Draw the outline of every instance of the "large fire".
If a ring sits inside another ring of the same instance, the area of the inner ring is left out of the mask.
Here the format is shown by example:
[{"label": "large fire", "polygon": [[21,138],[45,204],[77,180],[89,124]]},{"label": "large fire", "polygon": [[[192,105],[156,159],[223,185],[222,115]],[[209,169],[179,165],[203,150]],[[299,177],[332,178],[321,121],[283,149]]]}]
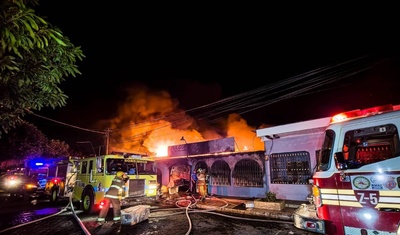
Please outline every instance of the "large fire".
[{"label": "large fire", "polygon": [[[217,133],[213,128],[206,125],[199,125],[194,118],[178,108],[178,102],[172,98],[168,92],[164,91],[151,91],[145,87],[136,87],[129,91],[130,96],[128,96],[124,103],[119,106],[117,117],[110,120],[102,121],[105,126],[111,126],[112,131],[110,136],[109,149],[121,151],[145,153],[152,156],[159,156],[164,157],[168,155],[168,146],[211,140],[228,137],[234,137],[236,146],[236,151],[246,151],[263,150],[263,144],[256,135],[255,131],[256,127],[248,126],[247,122],[237,114],[230,114],[224,122],[219,123],[219,129],[223,128],[226,136]],[[185,142],[181,140],[183,135]]]}]

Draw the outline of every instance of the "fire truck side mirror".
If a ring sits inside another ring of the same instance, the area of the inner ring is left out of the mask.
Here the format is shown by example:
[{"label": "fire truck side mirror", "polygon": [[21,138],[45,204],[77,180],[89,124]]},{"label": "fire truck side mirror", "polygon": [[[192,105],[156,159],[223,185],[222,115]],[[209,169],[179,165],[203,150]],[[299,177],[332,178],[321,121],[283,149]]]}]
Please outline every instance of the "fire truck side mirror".
[{"label": "fire truck side mirror", "polygon": [[334,154],[335,164],[338,170],[346,170],[347,168],[347,166],[343,152],[337,152]]}]

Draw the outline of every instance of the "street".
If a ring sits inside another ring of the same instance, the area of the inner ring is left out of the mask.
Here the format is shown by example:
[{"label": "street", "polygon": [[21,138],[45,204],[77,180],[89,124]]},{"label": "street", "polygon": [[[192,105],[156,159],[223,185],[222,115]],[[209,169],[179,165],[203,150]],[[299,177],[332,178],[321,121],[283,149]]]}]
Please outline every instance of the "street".
[{"label": "street", "polygon": [[[122,225],[119,234],[127,234],[146,235],[150,234],[175,235],[205,235],[214,235],[220,234],[233,235],[246,234],[250,235],[273,234],[312,234],[307,232],[296,229],[290,221],[275,221],[264,218],[248,217],[248,216],[218,213],[213,211],[194,209],[187,210],[184,208],[163,208],[156,206],[152,206],[150,212],[151,212],[148,219],[134,225]],[[0,230],[7,229],[3,234],[17,234],[28,233],[32,235],[37,234],[60,234],[60,231],[64,231],[69,234],[115,234],[118,230],[109,222],[101,227],[97,228],[93,226],[97,218],[97,214],[85,215],[78,210],[76,211],[77,215],[87,230],[86,232],[79,228],[79,223],[76,222],[70,210],[55,216],[48,216],[58,212],[68,205],[68,201],[61,201],[53,205],[44,199],[35,205],[30,203],[19,201],[4,204],[0,203],[0,215],[3,218],[0,225]],[[16,225],[28,222],[45,217],[50,217],[21,227]],[[110,210],[106,220],[112,220],[112,210]],[[18,226],[12,229],[8,229],[14,226]]]}]

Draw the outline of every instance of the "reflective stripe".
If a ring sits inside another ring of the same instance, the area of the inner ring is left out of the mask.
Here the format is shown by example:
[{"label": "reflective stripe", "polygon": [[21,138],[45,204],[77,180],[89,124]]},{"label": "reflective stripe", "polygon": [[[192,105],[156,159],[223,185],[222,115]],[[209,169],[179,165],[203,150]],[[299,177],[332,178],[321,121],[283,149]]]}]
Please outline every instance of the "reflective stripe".
[{"label": "reflective stripe", "polygon": [[121,220],[121,217],[114,217],[113,219],[114,221],[118,221]]},{"label": "reflective stripe", "polygon": [[117,188],[119,190],[123,190],[123,187],[116,185],[111,185],[110,188]]},{"label": "reflective stripe", "polygon": [[108,198],[119,199],[119,196],[109,195],[110,194],[104,196]]},{"label": "reflective stripe", "polygon": [[105,220],[105,218],[98,218],[97,221],[100,222],[104,222]]}]

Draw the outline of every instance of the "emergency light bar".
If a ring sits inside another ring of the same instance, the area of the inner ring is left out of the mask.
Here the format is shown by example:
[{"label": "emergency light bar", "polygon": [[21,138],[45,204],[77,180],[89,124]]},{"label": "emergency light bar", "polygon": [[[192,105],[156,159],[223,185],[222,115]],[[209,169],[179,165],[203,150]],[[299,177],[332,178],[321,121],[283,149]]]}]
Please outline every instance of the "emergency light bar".
[{"label": "emergency light bar", "polygon": [[396,110],[391,104],[387,104],[389,105],[378,106],[361,110],[359,109],[341,113],[334,115],[331,119],[331,123],[337,122],[341,122],[352,118],[362,117],[374,115],[379,114],[385,112]]},{"label": "emergency light bar", "polygon": [[140,155],[133,154],[133,155],[128,156],[131,158],[137,159],[141,159],[143,157]]}]

